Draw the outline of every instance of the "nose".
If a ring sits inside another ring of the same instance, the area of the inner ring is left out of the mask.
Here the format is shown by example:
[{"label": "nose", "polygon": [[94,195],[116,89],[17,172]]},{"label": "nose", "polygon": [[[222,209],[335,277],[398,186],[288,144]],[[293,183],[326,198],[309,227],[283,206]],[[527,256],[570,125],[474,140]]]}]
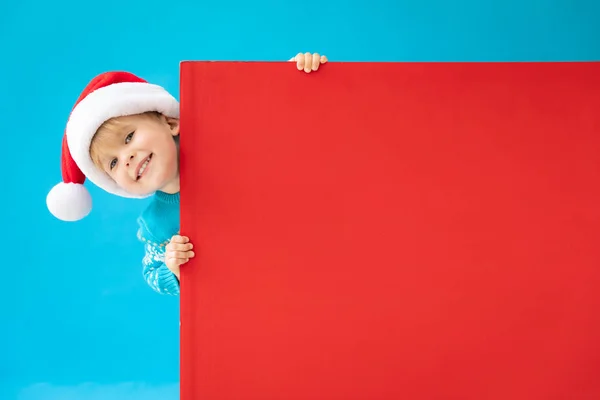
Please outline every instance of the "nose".
[{"label": "nose", "polygon": [[129,154],[129,155],[126,159],[126,165],[129,166],[130,166],[130,163],[132,163],[135,157],[134,158],[134,154]]}]

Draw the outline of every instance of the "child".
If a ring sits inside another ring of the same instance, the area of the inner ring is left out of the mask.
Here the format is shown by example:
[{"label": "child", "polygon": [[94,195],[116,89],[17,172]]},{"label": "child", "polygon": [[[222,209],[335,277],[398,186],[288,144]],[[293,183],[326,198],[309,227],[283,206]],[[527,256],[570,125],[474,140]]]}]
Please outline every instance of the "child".
[{"label": "child", "polygon": [[[138,219],[138,238],[144,243],[143,276],[150,287],[160,294],[179,295],[180,266],[195,256],[193,246],[187,237],[179,235],[179,105],[177,101],[161,87],[149,83],[129,73],[123,72],[110,72],[98,76],[89,83],[75,105],[67,124],[62,144],[62,171],[63,181],[52,188],[47,197],[47,205],[53,216],[66,221],[75,221],[84,218],[91,210],[91,197],[83,185],[86,178],[109,193],[128,198],[154,197]],[[327,58],[316,53],[299,53],[289,61],[295,61],[298,69],[308,73],[318,70],[320,64],[327,62]]]}]

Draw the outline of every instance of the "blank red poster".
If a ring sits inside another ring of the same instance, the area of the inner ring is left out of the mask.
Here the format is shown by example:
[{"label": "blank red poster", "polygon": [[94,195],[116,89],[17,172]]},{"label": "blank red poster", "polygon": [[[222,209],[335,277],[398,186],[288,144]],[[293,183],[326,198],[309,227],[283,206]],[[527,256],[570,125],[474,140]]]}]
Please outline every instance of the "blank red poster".
[{"label": "blank red poster", "polygon": [[600,399],[600,63],[329,63],[311,75],[300,72],[290,63],[183,62],[181,69],[181,229],[195,244],[198,256],[182,269],[181,324],[181,399],[186,400],[439,400],[564,400]]}]

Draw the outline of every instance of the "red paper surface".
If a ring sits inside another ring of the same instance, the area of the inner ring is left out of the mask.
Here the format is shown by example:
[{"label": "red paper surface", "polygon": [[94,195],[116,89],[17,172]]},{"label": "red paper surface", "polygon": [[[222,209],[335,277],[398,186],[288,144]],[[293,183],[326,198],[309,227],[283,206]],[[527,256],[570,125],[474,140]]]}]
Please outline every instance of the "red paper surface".
[{"label": "red paper surface", "polygon": [[181,116],[182,232],[191,237],[199,255],[182,269],[181,324],[181,396],[182,400],[437,399],[484,400],[600,399],[600,64],[596,63],[330,63],[314,74],[299,73],[291,63],[219,63],[183,62],[181,69]]}]

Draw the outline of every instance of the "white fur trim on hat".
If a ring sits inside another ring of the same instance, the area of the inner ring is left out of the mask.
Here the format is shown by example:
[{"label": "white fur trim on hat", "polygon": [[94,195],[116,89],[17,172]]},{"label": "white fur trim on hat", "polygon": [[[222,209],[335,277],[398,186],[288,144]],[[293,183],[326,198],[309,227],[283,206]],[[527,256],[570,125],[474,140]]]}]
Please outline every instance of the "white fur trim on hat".
[{"label": "white fur trim on hat", "polygon": [[124,197],[135,198],[145,197],[130,194],[121,188],[102,170],[95,165],[90,156],[90,144],[98,128],[106,121],[114,117],[131,115],[151,111],[156,111],[173,118],[179,118],[179,102],[163,88],[154,84],[137,82],[125,82],[123,83],[116,83],[96,90],[89,94],[78,103],[72,112],[66,127],[66,135],[71,155],[80,169],[91,182],[110,193]]}]

